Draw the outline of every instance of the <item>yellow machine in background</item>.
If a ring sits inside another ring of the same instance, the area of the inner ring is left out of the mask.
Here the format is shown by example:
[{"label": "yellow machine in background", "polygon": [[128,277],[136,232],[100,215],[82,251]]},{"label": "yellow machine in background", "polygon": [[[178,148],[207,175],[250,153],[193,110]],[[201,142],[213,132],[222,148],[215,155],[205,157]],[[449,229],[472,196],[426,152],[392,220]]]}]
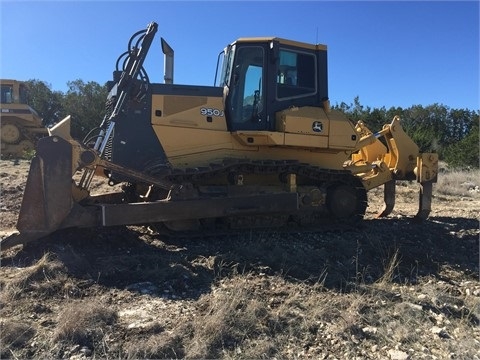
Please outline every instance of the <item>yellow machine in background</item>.
[{"label": "yellow machine in background", "polygon": [[27,152],[34,150],[36,142],[39,138],[47,135],[48,131],[42,124],[42,120],[35,110],[30,107],[27,103],[27,97],[28,91],[25,84],[19,81],[14,80],[0,79],[1,93],[1,101],[0,105],[1,111],[1,120],[0,118],[1,130],[0,136],[1,142],[1,154],[6,156],[21,157]]},{"label": "yellow machine in background", "polygon": [[[118,58],[106,105],[106,114],[101,124],[82,143],[70,137],[70,119],[66,118],[50,130],[50,136],[40,140],[31,166],[17,227],[20,232],[2,241],[3,248],[35,240],[62,228],[157,223],[172,231],[213,231],[220,229],[291,226],[320,226],[326,222],[351,223],[363,218],[367,205],[367,190],[384,185],[385,205],[378,216],[387,216],[393,209],[395,201],[395,184],[397,180],[416,180],[420,185],[418,220],[427,219],[431,206],[432,184],[437,178],[437,154],[420,154],[418,147],[403,130],[398,116],[374,134],[361,122],[354,124],[341,112],[330,109],[327,82],[327,49],[325,45],[303,43],[274,37],[242,38],[227,46],[219,57],[215,86],[173,85],[173,51],[162,38],[162,47],[165,54],[165,84],[151,83],[142,65],[157,30],[157,23],[150,23],[146,30],[138,32],[130,39],[127,51]],[[89,189],[92,179],[97,175],[106,176],[111,185],[123,183],[122,191],[104,195],[92,195]]]}]

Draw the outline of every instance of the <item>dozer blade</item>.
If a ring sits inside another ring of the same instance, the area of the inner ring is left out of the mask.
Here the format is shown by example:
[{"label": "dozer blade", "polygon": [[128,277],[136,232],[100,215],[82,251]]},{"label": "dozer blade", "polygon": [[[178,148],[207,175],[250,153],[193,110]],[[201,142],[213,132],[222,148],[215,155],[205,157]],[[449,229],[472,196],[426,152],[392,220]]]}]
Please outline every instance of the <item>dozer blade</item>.
[{"label": "dozer blade", "polygon": [[86,224],[93,223],[93,217],[72,201],[72,146],[68,141],[56,136],[50,136],[39,140],[36,151],[36,155],[32,160],[22,201],[21,209],[17,223],[17,228],[21,234],[14,234],[2,240],[0,246],[2,250],[18,244],[24,244],[44,237],[59,229],[71,224]]}]

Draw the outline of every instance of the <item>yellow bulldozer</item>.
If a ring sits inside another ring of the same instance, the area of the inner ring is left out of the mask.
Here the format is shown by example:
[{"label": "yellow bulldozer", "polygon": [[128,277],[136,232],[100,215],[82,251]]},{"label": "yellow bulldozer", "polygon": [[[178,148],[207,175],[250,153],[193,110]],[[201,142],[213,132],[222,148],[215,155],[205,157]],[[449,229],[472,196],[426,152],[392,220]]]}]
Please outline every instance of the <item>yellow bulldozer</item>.
[{"label": "yellow bulldozer", "polygon": [[[17,225],[18,232],[0,242],[3,249],[39,239],[60,229],[157,223],[170,231],[193,232],[265,227],[316,226],[327,223],[351,224],[363,218],[367,205],[367,191],[383,185],[385,204],[378,216],[387,216],[395,205],[395,185],[397,180],[413,180],[419,183],[419,207],[416,219],[426,219],[431,209],[432,185],[437,179],[438,157],[433,153],[420,153],[418,147],[403,130],[398,116],[377,132],[371,132],[363,122],[353,123],[343,113],[330,109],[327,82],[327,49],[325,45],[304,43],[275,37],[241,38],[227,46],[219,55],[214,86],[179,85],[173,82],[173,51],[163,38],[161,42],[165,58],[165,83],[151,83],[143,64],[158,27],[154,22],[133,35],[125,52],[118,58],[106,102],[106,114],[100,124],[82,142],[70,137],[70,117],[66,118],[49,130],[50,135],[39,141],[31,165]],[[123,184],[120,191],[95,196],[89,190],[93,177],[104,176],[110,185]]]},{"label": "yellow bulldozer", "polygon": [[1,155],[7,157],[21,157],[28,153],[33,151],[39,138],[48,135],[48,130],[42,124],[42,119],[35,110],[28,105],[28,89],[24,82],[14,80],[0,79],[1,95],[1,101],[0,105],[1,111],[0,119],[1,129],[0,137],[1,141]]}]

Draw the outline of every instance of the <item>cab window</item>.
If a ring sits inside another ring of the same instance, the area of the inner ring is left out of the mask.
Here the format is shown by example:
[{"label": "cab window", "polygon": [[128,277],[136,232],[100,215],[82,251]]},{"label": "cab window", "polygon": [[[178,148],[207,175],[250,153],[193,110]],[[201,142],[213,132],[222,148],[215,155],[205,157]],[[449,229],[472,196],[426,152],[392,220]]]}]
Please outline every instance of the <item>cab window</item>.
[{"label": "cab window", "polygon": [[315,94],[317,90],[316,87],[316,65],[315,56],[311,54],[284,49],[280,49],[279,54],[279,59],[277,75],[277,80],[276,93],[277,99],[283,99],[299,97]]},{"label": "cab window", "polygon": [[27,104],[29,99],[28,98],[28,90],[26,86],[22,84],[20,84],[19,89],[19,99],[21,104]]},{"label": "cab window", "polygon": [[9,85],[1,85],[1,103],[7,104],[8,103],[12,103],[13,101],[13,87]]}]

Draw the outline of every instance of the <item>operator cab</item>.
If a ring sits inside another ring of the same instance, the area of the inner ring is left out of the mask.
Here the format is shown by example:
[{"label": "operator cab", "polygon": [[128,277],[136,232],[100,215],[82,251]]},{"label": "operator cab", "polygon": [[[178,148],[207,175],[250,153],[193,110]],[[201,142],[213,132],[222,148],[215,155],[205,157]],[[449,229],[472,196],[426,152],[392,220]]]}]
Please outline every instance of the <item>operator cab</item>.
[{"label": "operator cab", "polygon": [[28,92],[26,86],[21,82],[14,80],[6,80],[2,79],[0,82],[0,91],[1,95],[0,104],[12,104],[14,103],[19,104],[28,104]]},{"label": "operator cab", "polygon": [[223,61],[221,74],[217,86],[224,87],[225,114],[229,131],[249,130],[266,131],[275,131],[275,113],[293,107],[309,106],[322,107],[324,101],[328,99],[327,68],[327,51],[325,45],[314,45],[277,38],[242,38],[227,47],[223,53]]}]

